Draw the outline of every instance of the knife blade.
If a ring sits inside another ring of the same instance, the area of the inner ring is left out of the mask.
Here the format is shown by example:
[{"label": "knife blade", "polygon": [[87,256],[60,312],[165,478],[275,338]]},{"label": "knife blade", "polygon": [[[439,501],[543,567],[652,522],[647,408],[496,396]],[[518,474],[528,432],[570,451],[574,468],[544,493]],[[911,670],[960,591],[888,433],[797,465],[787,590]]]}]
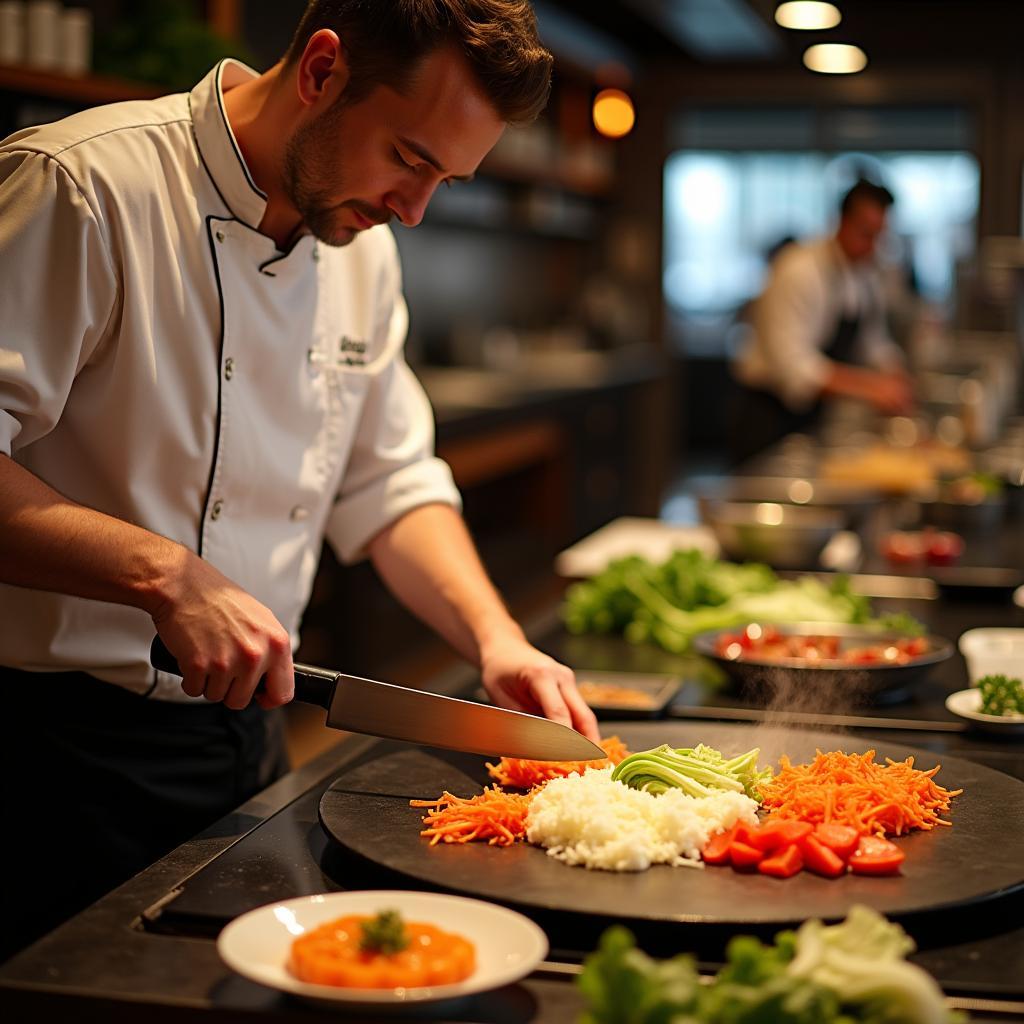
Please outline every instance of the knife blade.
[{"label": "knife blade", "polygon": [[[435,747],[494,756],[506,756],[537,760],[591,760],[607,756],[601,748],[571,728],[537,716],[345,674],[337,671],[294,663],[295,700],[319,706],[327,711],[326,725],[332,728]],[[181,677],[182,673],[176,660],[158,635],[151,644],[150,663],[157,669]]]}]

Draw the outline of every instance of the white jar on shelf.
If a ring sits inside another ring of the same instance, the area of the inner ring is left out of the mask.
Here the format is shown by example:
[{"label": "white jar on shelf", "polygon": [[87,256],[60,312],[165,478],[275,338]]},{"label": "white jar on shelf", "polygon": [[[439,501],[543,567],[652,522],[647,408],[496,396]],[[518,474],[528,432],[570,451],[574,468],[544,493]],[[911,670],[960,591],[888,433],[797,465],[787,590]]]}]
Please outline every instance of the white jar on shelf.
[{"label": "white jar on shelf", "polygon": [[60,63],[61,35],[61,4],[55,0],[29,0],[27,6],[26,29],[26,63],[30,66],[41,69],[56,69]]},{"label": "white jar on shelf", "polygon": [[92,15],[89,10],[82,8],[66,8],[61,15],[61,54],[60,69],[68,75],[79,76],[87,74],[91,68],[92,46]]},{"label": "white jar on shelf", "polygon": [[26,15],[25,4],[20,0],[1,0],[0,5],[0,65],[17,65],[25,62],[25,21]]}]

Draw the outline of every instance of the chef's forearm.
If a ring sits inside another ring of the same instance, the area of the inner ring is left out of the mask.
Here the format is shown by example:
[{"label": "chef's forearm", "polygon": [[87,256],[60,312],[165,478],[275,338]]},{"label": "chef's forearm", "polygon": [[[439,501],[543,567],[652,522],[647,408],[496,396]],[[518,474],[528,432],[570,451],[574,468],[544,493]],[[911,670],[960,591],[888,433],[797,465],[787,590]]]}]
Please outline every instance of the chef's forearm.
[{"label": "chef's forearm", "polygon": [[0,454],[0,582],[137,607],[153,614],[169,600],[174,590],[173,583],[193,555],[182,546],[139,527],[78,504],[61,495],[8,456]]},{"label": "chef's forearm", "polygon": [[467,660],[478,666],[487,647],[510,637],[522,638],[522,631],[509,614],[484,569],[462,517],[451,506],[436,504],[417,507],[376,536],[369,546],[374,566],[392,593],[409,609],[443,637]]}]

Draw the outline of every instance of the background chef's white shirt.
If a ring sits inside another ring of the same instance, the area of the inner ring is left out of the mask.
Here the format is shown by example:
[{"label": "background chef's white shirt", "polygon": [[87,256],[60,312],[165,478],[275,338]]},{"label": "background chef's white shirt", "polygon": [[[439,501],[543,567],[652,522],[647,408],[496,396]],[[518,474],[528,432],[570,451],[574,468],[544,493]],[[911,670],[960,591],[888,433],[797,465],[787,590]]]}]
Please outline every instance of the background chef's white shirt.
[{"label": "background chef's white shirt", "polygon": [[832,363],[821,351],[831,342],[840,317],[862,317],[858,339],[860,362],[878,369],[899,367],[903,360],[899,349],[889,336],[885,321],[885,306],[877,269],[873,264],[853,265],[845,257],[833,237],[787,245],[774,260],[765,289],[754,303],[751,328],[734,367],[737,378],[749,386],[775,392],[789,407],[801,412],[817,400]]},{"label": "background chef's white shirt", "polygon": [[[70,499],[168,537],[190,548],[271,608],[296,642],[325,535],[342,560],[357,560],[375,533],[414,507],[431,502],[460,503],[449,469],[433,455],[433,418],[427,399],[402,357],[407,321],[395,241],[387,227],[371,228],[342,249],[325,246],[306,234],[285,254],[257,230],[267,199],[251,180],[224,113],[222,93],[256,72],[225,60],[190,93],[101,107],[9,137],[0,148],[0,449]],[[153,622],[139,609],[0,584],[0,664],[30,670],[84,669],[99,678],[165,699],[186,700],[176,679],[153,671],[147,662]]]}]

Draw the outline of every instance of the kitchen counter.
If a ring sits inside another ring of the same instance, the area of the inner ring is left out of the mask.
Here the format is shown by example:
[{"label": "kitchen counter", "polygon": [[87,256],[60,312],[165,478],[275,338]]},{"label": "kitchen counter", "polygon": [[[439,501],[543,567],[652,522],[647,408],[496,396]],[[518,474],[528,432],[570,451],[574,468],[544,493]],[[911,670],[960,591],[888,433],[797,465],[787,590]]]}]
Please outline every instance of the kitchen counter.
[{"label": "kitchen counter", "polygon": [[[379,741],[354,736],[271,787],[4,965],[0,971],[0,1003],[10,1020],[67,1018],[82,1021],[187,1020],[199,1012],[216,1021],[327,1019],[328,1014],[237,977],[219,962],[212,936],[236,912],[281,898],[345,887],[338,880],[354,879],[360,888],[401,885],[401,881],[352,864],[331,844],[316,820],[319,796],[340,772],[374,750]],[[946,912],[909,927],[922,948],[916,956],[978,1020],[1007,1020],[1006,1012],[1024,1015],[1024,892],[987,903],[985,912]],[[814,725],[830,724],[866,738],[924,748],[971,759],[1024,779],[1024,743],[968,731],[940,707],[944,694],[965,685],[964,664],[955,656],[907,703],[819,716]],[[553,941],[549,964],[520,983],[470,1000],[429,1019],[517,1024],[567,1024],[581,1007],[572,982],[581,954],[594,947],[600,927],[582,928],[534,913]],[[705,685],[688,665],[668,655],[605,638],[568,637],[561,631],[553,608],[531,624],[530,632],[543,646],[579,667],[683,671],[688,681],[669,710],[672,719],[763,720],[765,713],[730,692]],[[1021,609],[921,601],[910,610],[929,617],[934,629],[953,636],[978,617],[992,624],[1023,624]],[[725,936],[675,925],[672,930],[643,936],[651,951],[695,949],[706,966],[715,963]],[[436,679],[436,689],[449,694],[470,692],[476,683],[469,671],[458,669]]]}]

